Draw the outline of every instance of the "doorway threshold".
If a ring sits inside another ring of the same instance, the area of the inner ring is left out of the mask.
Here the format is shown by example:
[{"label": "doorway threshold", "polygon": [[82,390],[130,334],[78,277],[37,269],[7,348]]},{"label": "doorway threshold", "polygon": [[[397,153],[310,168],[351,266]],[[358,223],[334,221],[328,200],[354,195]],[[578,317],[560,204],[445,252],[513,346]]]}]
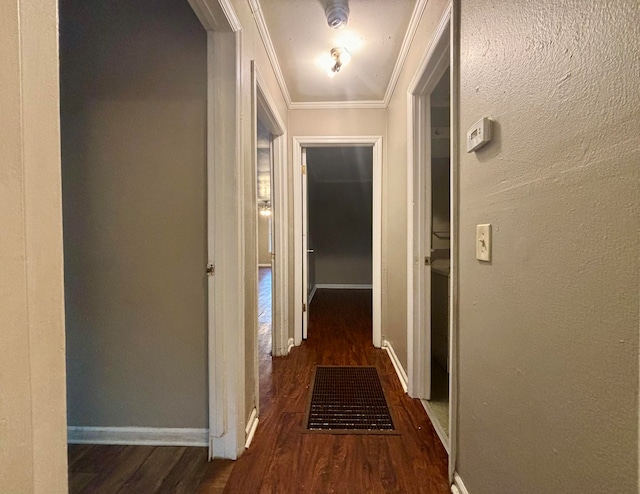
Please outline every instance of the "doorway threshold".
[{"label": "doorway threshold", "polygon": [[450,456],[450,444],[448,432],[441,420],[438,417],[439,414],[437,413],[436,406],[428,400],[420,399],[421,403],[427,414],[434,428],[446,451]]}]

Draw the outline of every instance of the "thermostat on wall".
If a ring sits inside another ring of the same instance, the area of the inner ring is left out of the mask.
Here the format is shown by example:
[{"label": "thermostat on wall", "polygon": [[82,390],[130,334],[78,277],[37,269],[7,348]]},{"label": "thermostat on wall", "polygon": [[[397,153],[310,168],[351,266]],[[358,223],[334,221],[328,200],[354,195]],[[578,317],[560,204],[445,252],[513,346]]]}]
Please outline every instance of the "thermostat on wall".
[{"label": "thermostat on wall", "polygon": [[484,117],[473,125],[467,132],[467,152],[469,153],[477,150],[483,146],[491,140],[491,119]]}]

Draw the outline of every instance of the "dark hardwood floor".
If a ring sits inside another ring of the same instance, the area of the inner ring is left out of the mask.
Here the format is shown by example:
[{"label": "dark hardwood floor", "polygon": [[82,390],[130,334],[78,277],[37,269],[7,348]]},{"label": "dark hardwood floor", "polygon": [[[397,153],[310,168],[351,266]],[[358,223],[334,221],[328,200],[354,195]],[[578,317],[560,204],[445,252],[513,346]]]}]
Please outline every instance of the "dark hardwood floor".
[{"label": "dark hardwood floor", "polygon": [[113,494],[117,493],[146,494],[162,493],[189,494],[221,494],[234,464],[232,460],[217,460],[207,463],[207,449],[198,447],[111,446],[103,445],[69,445],[68,451],[69,463],[69,494],[82,493],[92,494],[96,493]]},{"label": "dark hardwood floor", "polygon": [[[226,486],[224,493],[387,493],[448,493],[447,468],[447,455],[419,401],[410,399],[403,391],[386,352],[373,347],[371,324],[371,292],[367,290],[319,290],[310,307],[308,339],[299,347],[294,348],[289,356],[271,360],[267,354],[261,354],[261,403],[260,422],[251,446],[236,463]],[[399,435],[340,435],[305,433],[303,422],[314,365],[373,365],[378,368],[388,402],[393,411]],[[260,348],[270,347],[270,337],[261,334]]]},{"label": "dark hardwood floor", "polygon": [[[447,477],[447,455],[419,401],[410,399],[403,391],[386,352],[371,345],[371,292],[367,290],[319,290],[310,306],[308,339],[284,358],[271,359],[271,271],[261,267],[259,293],[260,402],[260,422],[251,446],[238,461],[218,460],[208,463],[206,448],[180,447],[69,445],[69,493],[195,493],[199,494],[302,493],[449,493]],[[378,369],[387,400],[394,414],[399,435],[337,435],[303,432],[303,419],[314,365],[375,365]]]}]

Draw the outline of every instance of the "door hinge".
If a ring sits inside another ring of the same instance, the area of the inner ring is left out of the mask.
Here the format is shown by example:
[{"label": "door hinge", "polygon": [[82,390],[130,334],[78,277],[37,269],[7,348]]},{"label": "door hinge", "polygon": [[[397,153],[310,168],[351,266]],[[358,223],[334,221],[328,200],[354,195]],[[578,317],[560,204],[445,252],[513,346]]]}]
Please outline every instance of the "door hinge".
[{"label": "door hinge", "polygon": [[208,276],[213,276],[215,273],[215,266],[211,263],[207,264],[206,273]]},{"label": "door hinge", "polygon": [[431,257],[427,257],[429,256],[425,257],[425,266],[427,266],[431,265]]},{"label": "door hinge", "polygon": [[302,165],[301,167],[301,171],[302,175],[306,175],[306,165]]},{"label": "door hinge", "polygon": [[302,307],[303,312],[306,312],[306,304],[304,303],[303,302]]}]

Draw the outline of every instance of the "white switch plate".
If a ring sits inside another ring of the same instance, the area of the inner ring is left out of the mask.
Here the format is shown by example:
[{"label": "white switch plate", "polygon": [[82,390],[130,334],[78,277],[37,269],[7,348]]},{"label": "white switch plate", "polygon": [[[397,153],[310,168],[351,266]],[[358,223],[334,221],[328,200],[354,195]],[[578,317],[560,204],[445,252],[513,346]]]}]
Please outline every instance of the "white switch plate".
[{"label": "white switch plate", "polygon": [[476,230],[476,259],[482,261],[491,261],[491,224],[478,224]]}]

